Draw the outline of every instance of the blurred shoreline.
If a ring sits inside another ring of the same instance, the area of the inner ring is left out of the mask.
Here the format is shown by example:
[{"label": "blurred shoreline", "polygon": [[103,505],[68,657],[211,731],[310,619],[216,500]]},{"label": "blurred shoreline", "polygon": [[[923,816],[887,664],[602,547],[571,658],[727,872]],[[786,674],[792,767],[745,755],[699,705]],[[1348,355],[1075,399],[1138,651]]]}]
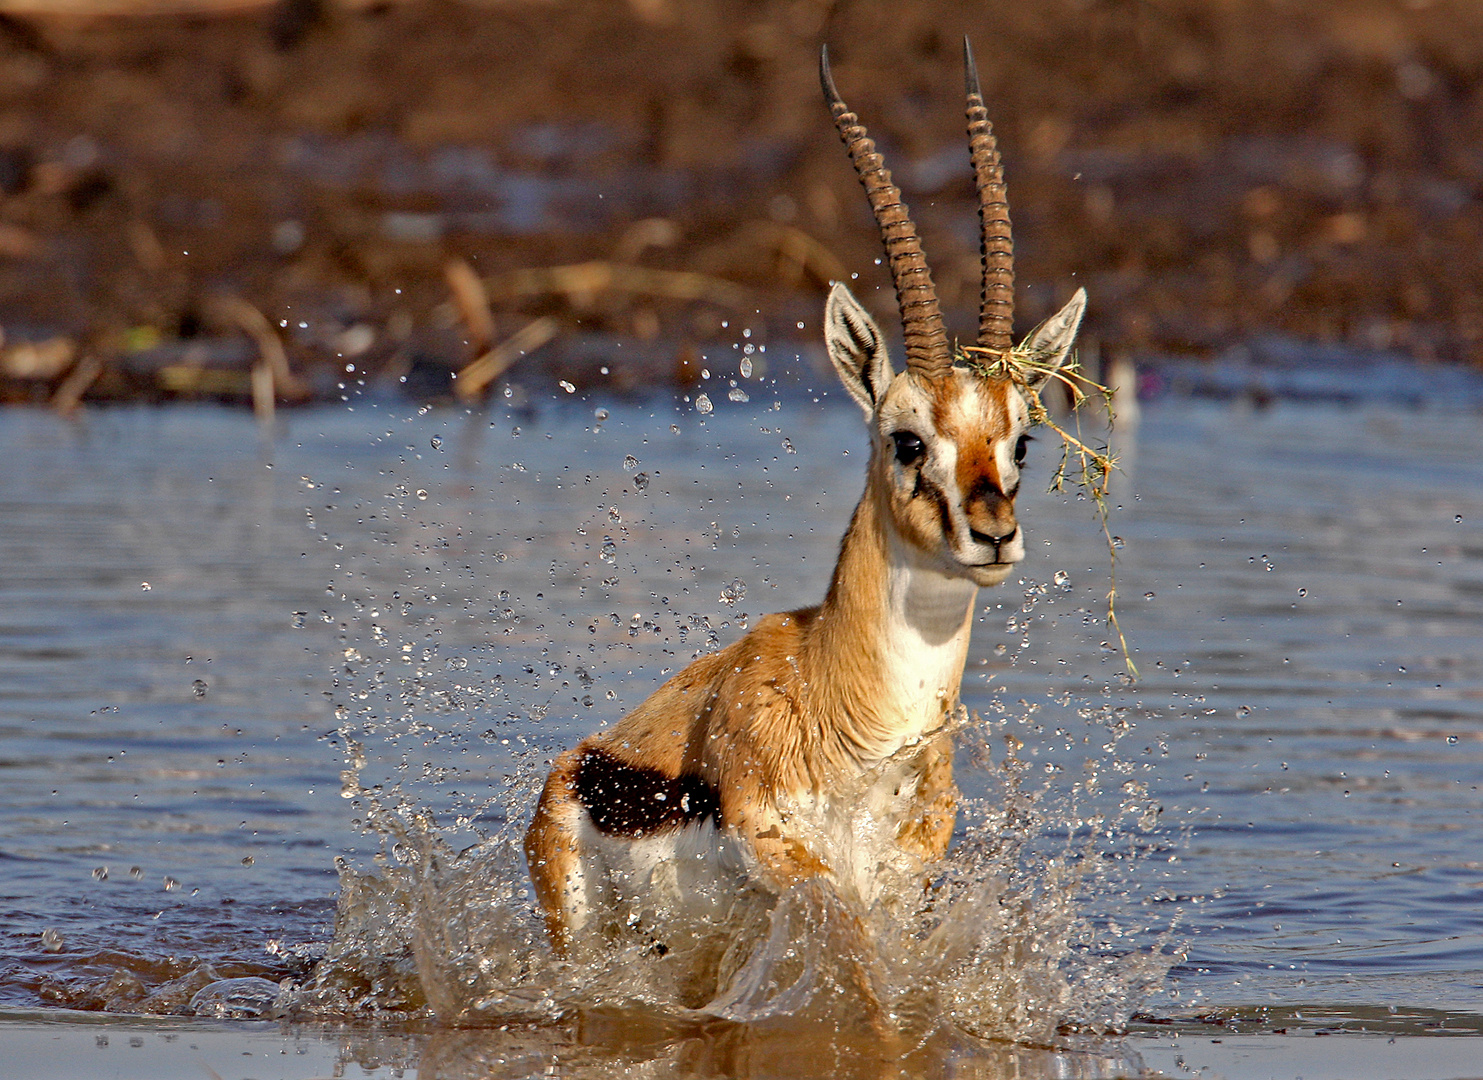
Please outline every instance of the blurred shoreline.
[{"label": "blurred shoreline", "polygon": [[882,316],[895,308],[870,216],[818,96],[817,47],[829,41],[841,90],[878,139],[919,223],[953,332],[970,334],[979,285],[975,209],[963,138],[960,38],[972,36],[1008,173],[1018,249],[1018,324],[1023,333],[1083,283],[1092,295],[1085,340],[1102,357],[1176,357],[1183,369],[1272,339],[1296,343],[1286,352],[1383,356],[1483,368],[1483,7],[1440,0],[1010,0],[966,11],[959,3],[483,0],[160,0],[2,0],[0,33],[0,402],[223,400],[258,406],[336,398],[361,379],[424,398],[485,396],[512,370],[617,390],[699,383],[717,355],[813,340],[826,282],[859,273],[855,291]]}]

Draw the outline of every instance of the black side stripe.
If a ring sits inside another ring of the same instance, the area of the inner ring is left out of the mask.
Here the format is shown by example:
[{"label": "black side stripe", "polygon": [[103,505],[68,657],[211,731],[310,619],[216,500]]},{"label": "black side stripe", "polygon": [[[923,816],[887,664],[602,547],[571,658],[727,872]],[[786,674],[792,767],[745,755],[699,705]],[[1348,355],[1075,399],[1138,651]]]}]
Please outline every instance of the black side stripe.
[{"label": "black side stripe", "polygon": [[639,837],[670,831],[709,817],[720,824],[719,793],[715,787],[696,775],[668,776],[656,769],[623,763],[602,750],[588,749],[583,755],[577,767],[574,783],[575,793],[599,831],[608,835]]}]

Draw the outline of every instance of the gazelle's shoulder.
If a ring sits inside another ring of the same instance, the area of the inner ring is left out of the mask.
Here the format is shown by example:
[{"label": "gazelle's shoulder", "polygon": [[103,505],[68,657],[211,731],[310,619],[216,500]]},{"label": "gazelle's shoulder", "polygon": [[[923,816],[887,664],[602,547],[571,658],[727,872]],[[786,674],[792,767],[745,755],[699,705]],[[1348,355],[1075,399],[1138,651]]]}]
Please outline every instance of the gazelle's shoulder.
[{"label": "gazelle's shoulder", "polygon": [[769,614],[761,617],[749,633],[721,654],[734,653],[736,658],[755,663],[758,659],[783,658],[795,655],[816,622],[819,608],[815,606],[791,611]]}]

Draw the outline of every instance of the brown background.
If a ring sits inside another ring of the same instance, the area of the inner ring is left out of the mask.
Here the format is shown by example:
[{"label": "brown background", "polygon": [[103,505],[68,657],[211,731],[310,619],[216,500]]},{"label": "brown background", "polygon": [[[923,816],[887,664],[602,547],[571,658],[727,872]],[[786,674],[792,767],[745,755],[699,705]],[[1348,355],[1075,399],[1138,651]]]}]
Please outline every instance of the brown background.
[{"label": "brown background", "polygon": [[[960,39],[971,34],[1007,165],[1017,240],[1021,331],[1083,283],[1093,296],[1088,331],[1112,349],[1206,354],[1268,332],[1477,365],[1483,362],[1479,259],[1483,168],[1483,4],[1416,0],[997,0],[993,3],[674,0],[564,0],[129,4],[0,3],[0,323],[10,344],[61,336],[105,364],[91,395],[139,391],[174,343],[216,339],[211,298],[236,295],[281,324],[296,369],[324,375],[354,353],[360,372],[460,365],[472,358],[444,276],[450,258],[463,258],[489,281],[497,338],[549,313],[570,353],[589,330],[620,335],[668,372],[745,320],[759,335],[814,334],[824,279],[858,270],[864,297],[883,315],[892,309],[869,213],[818,95],[817,46],[829,41],[841,90],[880,141],[920,223],[954,330],[969,332],[978,288],[974,206],[963,135]],[[595,283],[510,278],[511,271],[598,260],[612,263]],[[698,299],[673,279],[624,278],[629,266],[694,273]]]}]

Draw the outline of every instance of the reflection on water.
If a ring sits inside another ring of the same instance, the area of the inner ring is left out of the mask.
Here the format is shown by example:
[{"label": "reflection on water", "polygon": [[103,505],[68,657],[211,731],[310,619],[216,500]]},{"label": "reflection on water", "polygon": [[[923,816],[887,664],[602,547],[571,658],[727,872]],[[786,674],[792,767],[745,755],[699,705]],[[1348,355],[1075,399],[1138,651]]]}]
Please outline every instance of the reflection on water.
[{"label": "reflection on water", "polygon": [[[178,1010],[215,978],[293,979],[283,994],[333,989],[312,967],[332,938],[337,855],[349,860],[343,880],[417,878],[435,837],[447,866],[489,855],[518,829],[551,753],[639,702],[660,677],[763,613],[817,598],[860,483],[863,445],[853,410],[754,395],[704,420],[685,405],[554,406],[532,417],[358,409],[302,414],[265,450],[247,418],[205,410],[100,412],[73,426],[30,412],[0,414],[0,750],[1,1005],[126,1009]],[[1144,410],[1135,471],[1117,518],[1123,617],[1144,679],[1126,688],[1098,617],[1107,573],[1088,506],[1027,492],[1032,549],[1021,583],[985,593],[963,697],[984,723],[959,753],[968,811],[952,871],[967,881],[988,837],[1002,838],[1011,761],[1039,817],[1016,837],[1021,909],[1033,918],[1050,860],[1097,865],[1056,947],[1083,960],[1157,946],[1176,916],[1189,953],[1147,1009],[1154,1017],[1209,1012],[1244,1030],[1381,1014],[1476,1029],[1483,970],[1478,776],[1483,775],[1483,448],[1476,418],[1444,412],[1279,404],[1264,412],[1167,402]],[[605,1071],[626,1055],[719,1073],[784,1052],[792,1035],[654,1011],[652,1039],[597,1005],[570,1036],[572,1070]],[[338,968],[346,999],[417,1011],[395,988],[422,984],[407,928],[417,897],[393,886],[365,927],[390,934]],[[1049,1064],[1023,1048],[948,1048],[986,1009],[924,1035],[922,1074],[961,1052],[991,1074],[1106,1075],[1112,1063]],[[418,1052],[433,1075],[468,1075],[553,1034],[437,1033]],[[513,863],[484,879],[479,907],[447,902],[489,933],[524,934],[523,880]],[[536,988],[528,1017],[564,999],[510,948],[486,979]]]}]

